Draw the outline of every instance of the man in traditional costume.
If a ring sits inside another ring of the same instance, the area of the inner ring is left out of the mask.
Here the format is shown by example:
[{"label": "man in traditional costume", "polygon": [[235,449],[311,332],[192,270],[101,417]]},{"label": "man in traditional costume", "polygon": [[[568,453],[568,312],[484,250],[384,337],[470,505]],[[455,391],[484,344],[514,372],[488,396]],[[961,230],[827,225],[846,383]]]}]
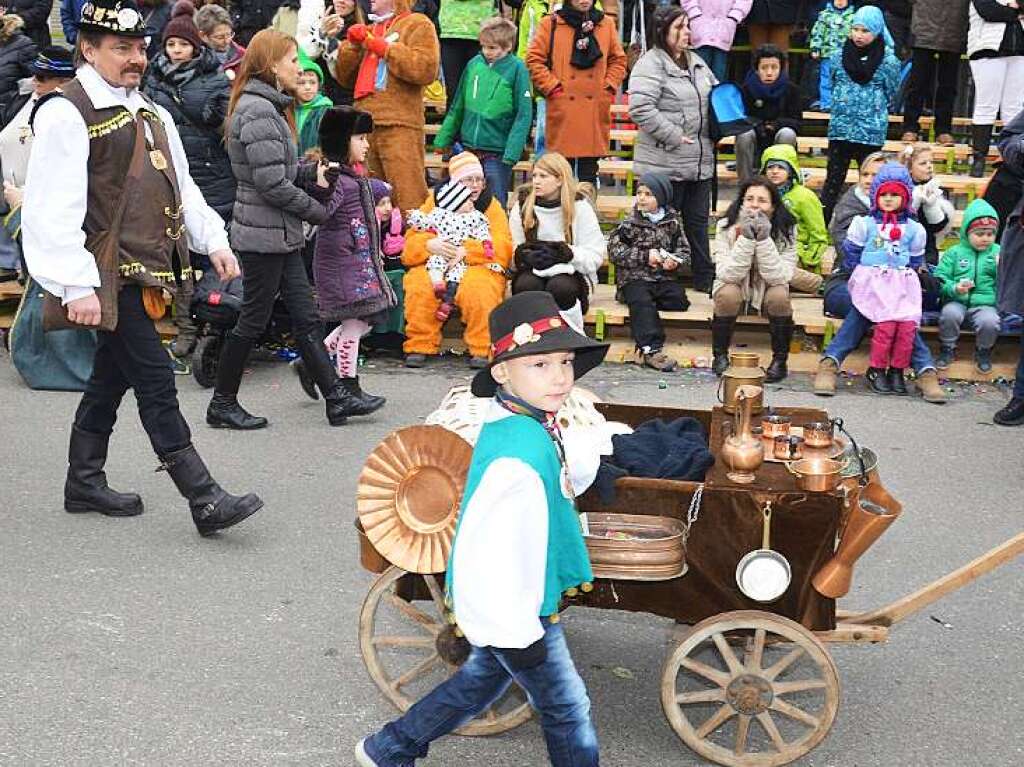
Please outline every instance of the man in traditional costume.
[{"label": "man in traditional costume", "polygon": [[207,535],[241,522],[264,505],[257,495],[231,496],[213,480],[191,441],[190,430],[179,409],[172,369],[153,320],[164,312],[164,293],[189,276],[188,248],[208,255],[219,276],[226,280],[238,275],[237,261],[230,249],[223,221],[207,204],[190,176],[183,147],[171,116],[138,91],[146,65],[146,26],[133,0],[91,0],[82,7],[76,54],[80,65],[75,80],[39,101],[31,120],[35,136],[27,177],[22,219],[25,257],[33,278],[53,297],[48,308],[50,326],[96,327],[99,335],[93,371],[77,411],[71,433],[65,503],[66,512],[95,512],[108,516],[134,516],[144,511],[138,494],[116,492],[108,486],[104,471],[109,441],[123,395],[133,388],[144,428],[161,463],[188,502],[199,534]]}]

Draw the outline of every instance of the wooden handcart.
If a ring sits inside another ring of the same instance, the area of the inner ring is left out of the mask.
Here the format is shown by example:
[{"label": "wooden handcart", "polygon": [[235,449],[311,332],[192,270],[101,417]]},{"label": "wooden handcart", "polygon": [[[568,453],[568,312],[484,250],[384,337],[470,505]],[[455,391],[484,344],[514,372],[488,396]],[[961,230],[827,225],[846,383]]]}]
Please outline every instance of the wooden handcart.
[{"label": "wooden handcart", "polygon": [[[783,464],[764,463],[752,485],[731,483],[720,461],[705,477],[699,520],[691,527],[685,554],[689,568],[684,577],[652,582],[598,579],[592,591],[570,597],[569,605],[655,614],[679,623],[661,678],[661,704],[672,729],[697,754],[718,764],[766,767],[788,764],[806,754],[824,739],[835,720],[840,694],[838,670],[825,645],[829,643],[879,643],[887,641],[890,626],[1024,552],[1024,532],[948,575],[882,608],[856,614],[840,610],[812,587],[812,578],[831,558],[848,508],[846,494],[799,492]],[[386,698],[402,712],[457,667],[452,628],[445,620],[443,573],[413,574],[389,564],[361,534],[362,565],[379,574],[362,604],[358,638],[367,671]],[[697,483],[627,477],[618,481],[615,505],[603,506],[593,492],[580,498],[580,510],[664,516],[685,520]],[[783,596],[769,605],[751,601],[738,589],[734,570],[746,553],[761,546],[764,504],[772,503],[772,548],[786,557],[792,568],[792,581]],[[709,430],[712,451],[718,456],[724,412],[604,404],[597,406],[607,418],[635,425],[653,418],[695,417]],[[491,708],[458,732],[464,735],[494,735],[514,728],[531,718],[531,709],[520,691],[514,687]],[[828,418],[820,409],[782,409],[798,425]]]}]

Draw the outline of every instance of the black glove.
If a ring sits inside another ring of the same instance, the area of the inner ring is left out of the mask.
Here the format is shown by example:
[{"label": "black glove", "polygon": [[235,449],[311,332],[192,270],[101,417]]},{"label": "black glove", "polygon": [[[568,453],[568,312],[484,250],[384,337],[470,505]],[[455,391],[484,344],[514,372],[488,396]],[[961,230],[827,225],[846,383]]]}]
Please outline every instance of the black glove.
[{"label": "black glove", "polygon": [[538,252],[537,243],[524,242],[515,249],[514,256],[514,263],[517,271],[524,271],[535,268],[534,263]]},{"label": "black glove", "polygon": [[540,246],[534,259],[534,264],[533,268],[541,270],[550,268],[555,265],[565,263],[571,263],[573,256],[571,248],[565,242],[539,242],[535,244]]},{"label": "black glove", "polygon": [[332,188],[341,174],[341,170],[340,165],[330,164],[326,169],[324,175],[325,179]]},{"label": "black glove", "polygon": [[941,280],[933,275],[927,268],[921,268],[917,273],[922,292],[928,294],[939,294],[941,290]]},{"label": "black glove", "polygon": [[505,659],[512,671],[525,671],[536,667],[544,663],[547,658],[547,650],[543,636],[535,642],[527,647],[522,649],[505,648],[498,650]]}]

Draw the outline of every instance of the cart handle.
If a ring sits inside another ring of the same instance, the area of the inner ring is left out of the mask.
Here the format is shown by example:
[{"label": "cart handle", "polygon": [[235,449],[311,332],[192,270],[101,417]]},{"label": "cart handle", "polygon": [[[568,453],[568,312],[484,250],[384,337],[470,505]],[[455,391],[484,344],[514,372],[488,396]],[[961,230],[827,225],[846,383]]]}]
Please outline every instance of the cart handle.
[{"label": "cart handle", "polygon": [[910,594],[886,606],[876,610],[844,617],[843,623],[890,626],[930,605],[947,594],[964,586],[1024,553],[1024,532],[1022,532],[958,569]]}]

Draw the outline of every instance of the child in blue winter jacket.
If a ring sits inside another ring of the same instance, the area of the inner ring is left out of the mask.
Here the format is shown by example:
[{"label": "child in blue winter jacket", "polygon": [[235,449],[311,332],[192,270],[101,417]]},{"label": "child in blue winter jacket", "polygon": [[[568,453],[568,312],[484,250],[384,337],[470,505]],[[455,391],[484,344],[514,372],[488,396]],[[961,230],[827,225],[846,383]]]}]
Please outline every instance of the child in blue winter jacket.
[{"label": "child in blue winter jacket", "polygon": [[828,129],[829,144],[827,173],[821,195],[825,221],[830,221],[834,206],[842,192],[851,159],[860,164],[869,153],[882,150],[888,127],[888,104],[898,89],[900,65],[893,51],[893,41],[885,24],[882,11],[873,6],[864,6],[854,14],[849,38],[831,59],[833,109]]},{"label": "child in blue winter jacket", "polygon": [[913,218],[911,205],[913,184],[906,167],[890,161],[882,166],[872,183],[870,194],[871,208],[869,213],[854,219],[843,244],[844,268],[852,272],[848,283],[853,306],[851,312],[856,311],[875,324],[870,353],[870,364],[866,376],[872,390],[881,394],[907,394],[903,370],[910,366],[911,354],[921,315],[921,287],[916,271],[924,262],[926,235],[924,228]]},{"label": "child in blue winter jacket", "polygon": [[810,34],[809,45],[811,58],[819,62],[819,108],[825,111],[830,111],[832,102],[832,57],[841,50],[845,42],[849,37],[855,11],[850,0],[830,0],[820,12]]}]

